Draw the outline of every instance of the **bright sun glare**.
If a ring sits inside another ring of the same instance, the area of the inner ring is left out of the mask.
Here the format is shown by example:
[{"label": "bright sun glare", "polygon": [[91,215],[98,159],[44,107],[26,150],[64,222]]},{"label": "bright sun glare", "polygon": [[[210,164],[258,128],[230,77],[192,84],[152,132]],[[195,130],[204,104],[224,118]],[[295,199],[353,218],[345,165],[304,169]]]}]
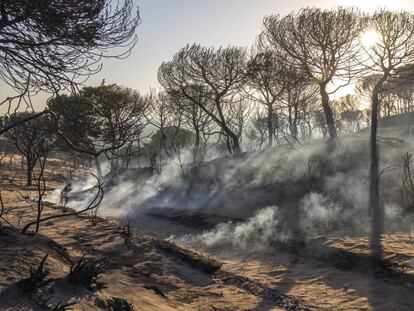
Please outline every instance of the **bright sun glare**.
[{"label": "bright sun glare", "polygon": [[378,32],[374,30],[370,29],[372,30],[368,30],[361,34],[361,41],[365,48],[371,48],[373,47],[378,43],[380,38]]}]

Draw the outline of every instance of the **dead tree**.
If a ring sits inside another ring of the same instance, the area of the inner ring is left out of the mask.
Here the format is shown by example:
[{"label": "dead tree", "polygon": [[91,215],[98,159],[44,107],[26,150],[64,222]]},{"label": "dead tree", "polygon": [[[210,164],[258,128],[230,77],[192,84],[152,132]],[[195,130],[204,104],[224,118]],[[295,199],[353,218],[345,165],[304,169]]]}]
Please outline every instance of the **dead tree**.
[{"label": "dead tree", "polygon": [[228,112],[229,120],[229,125],[232,130],[237,135],[240,145],[243,141],[243,137],[245,129],[246,128],[252,114],[254,108],[254,104],[246,98],[238,97],[238,99],[231,99],[235,104],[229,106]]},{"label": "dead tree", "polygon": [[97,137],[93,142],[95,149],[104,153],[111,165],[111,173],[119,168],[120,164],[118,160],[122,158],[122,154],[128,146],[134,143],[141,134],[145,127],[146,123],[144,116],[148,106],[147,102],[144,99],[138,92],[132,89],[118,86],[116,84],[106,85],[102,85],[98,87],[86,87],[82,90],[81,95],[92,104],[94,124],[99,125],[99,130],[96,131]]},{"label": "dead tree", "polygon": [[[262,107],[257,107],[256,110],[251,119],[251,125],[250,129],[247,133],[247,137],[250,142],[250,149],[262,149],[263,145],[264,145],[266,140],[268,141],[269,128],[268,127],[268,117],[267,112],[260,108]],[[278,135],[275,133],[279,125],[279,121],[276,125],[273,121],[271,130],[274,134],[275,139],[277,140]],[[274,116],[273,120],[277,119]],[[255,143],[258,144],[258,146],[255,146]]]},{"label": "dead tree", "polygon": [[[230,128],[226,112],[228,106],[235,103],[228,99],[233,96],[241,90],[247,78],[246,53],[242,48],[221,48],[217,49],[209,48],[205,48],[195,44],[193,45],[188,45],[179,51],[174,57],[172,61],[162,64],[158,73],[158,80],[167,93],[180,94],[202,109],[221,129],[224,134],[230,139],[231,143],[229,153],[240,153],[241,151],[238,135]],[[198,94],[193,89],[202,90],[203,97],[201,101]]]},{"label": "dead tree", "polygon": [[184,121],[188,127],[192,129],[194,133],[193,160],[193,166],[199,167],[203,164],[206,154],[208,150],[208,145],[213,132],[217,126],[212,120],[210,116],[204,113],[204,112],[200,107],[195,105],[191,105],[189,109],[183,111]]},{"label": "dead tree", "polygon": [[[151,152],[156,159],[154,163],[157,169],[159,173],[164,165],[163,161],[165,157],[172,158],[171,150],[167,145],[172,145],[177,133],[181,126],[182,119],[181,114],[176,111],[181,109],[176,107],[172,103],[173,98],[164,92],[159,92],[151,91],[149,95],[147,95],[145,100],[149,109],[146,111],[145,116],[148,123],[157,129],[154,135],[152,135],[152,141],[150,146]],[[156,143],[154,143],[154,138],[156,138]]]},{"label": "dead tree", "polygon": [[378,120],[379,108],[381,101],[381,94],[384,90],[386,83],[391,81],[404,72],[407,64],[412,64],[414,60],[414,32],[412,28],[414,21],[414,14],[406,12],[393,12],[384,10],[380,10],[375,13],[369,18],[367,28],[370,31],[374,31],[378,37],[378,41],[371,46],[364,46],[365,50],[368,57],[365,63],[369,73],[378,73],[378,78],[373,85],[371,96],[371,122],[370,145],[370,172],[369,207],[372,217],[371,248],[374,257],[380,257],[382,254],[381,242],[380,240],[383,229],[384,213],[380,198],[379,187],[379,147],[377,143]]},{"label": "dead tree", "polygon": [[[212,120],[210,116],[201,109],[199,105],[195,105],[192,101],[178,92],[176,93],[170,92],[168,95],[169,99],[165,102],[170,105],[172,115],[176,115],[176,118],[181,120],[180,124],[183,128],[188,129],[194,132],[194,143],[192,152],[193,156],[193,165],[198,167],[202,164],[208,150],[208,143],[210,139],[217,127],[217,124]],[[209,98],[205,96],[202,89],[195,87],[190,91],[196,99],[201,103],[205,101],[204,106],[209,99]]]},{"label": "dead tree", "polygon": [[294,66],[286,65],[283,72],[280,75],[280,79],[284,80],[284,89],[277,104],[278,104],[281,116],[280,117],[285,119],[286,129],[290,134],[290,136],[294,141],[298,141],[299,137],[299,133],[298,129],[300,122],[305,121],[314,111],[319,109],[320,106],[317,102],[316,96],[318,91],[313,84],[310,83],[303,71],[299,70]]},{"label": "dead tree", "polygon": [[111,168],[115,169],[117,165],[117,161],[122,155],[123,148],[134,142],[142,132],[146,124],[144,121],[144,113],[147,107],[145,100],[134,90],[113,85],[102,85],[98,87],[87,87],[80,91],[79,95],[61,96],[49,102],[49,110],[56,123],[56,130],[63,142],[79,153],[93,156],[95,160],[98,176],[102,177],[101,167],[99,159],[100,155],[105,154],[111,163]]},{"label": "dead tree", "polygon": [[48,150],[44,150],[40,149],[39,152],[37,156],[39,170],[38,168],[37,176],[35,176],[35,181],[37,192],[37,209],[36,224],[35,233],[39,233],[40,221],[44,207],[43,201],[43,197],[46,191],[46,185],[45,170],[47,158],[47,154]]},{"label": "dead tree", "polygon": [[85,191],[85,193],[90,193],[94,191],[96,192],[94,198],[90,201],[86,207],[80,210],[75,211],[67,213],[53,215],[37,219],[26,224],[22,229],[21,233],[26,234],[29,228],[34,225],[39,226],[41,223],[55,219],[79,215],[83,213],[88,212],[95,209],[99,207],[99,206],[102,201],[104,194],[103,186],[101,182],[98,177],[93,174],[97,181],[97,185],[88,190]]},{"label": "dead tree", "polygon": [[[27,185],[31,187],[32,183],[33,170],[39,158],[39,154],[48,154],[56,145],[56,137],[53,132],[54,127],[51,119],[47,116],[43,116],[21,124],[12,128],[6,133],[6,137],[11,141],[26,160],[27,170]],[[17,113],[5,118],[5,124],[15,124],[20,122],[18,121],[25,118],[31,113]]]},{"label": "dead tree", "polygon": [[264,28],[260,40],[265,44],[277,51],[282,50],[288,57],[284,60],[299,70],[303,70],[309,80],[319,86],[320,97],[330,138],[334,140],[337,135],[335,127],[332,109],[330,103],[328,88],[334,78],[341,81],[341,86],[349,84],[351,77],[356,74],[350,70],[361,51],[355,43],[362,29],[362,23],[358,12],[352,9],[341,8],[334,10],[324,10],[316,8],[305,8],[296,13],[291,13],[283,17],[276,15],[266,17],[264,21]]},{"label": "dead tree", "polygon": [[[140,21],[138,11],[134,9],[133,0],[124,0],[117,3],[107,0],[88,1],[68,0],[62,5],[61,1],[55,0],[47,1],[5,0],[0,2],[0,80],[14,90],[15,95],[10,96],[0,102],[0,105],[8,103],[10,109],[17,109],[23,104],[32,109],[30,96],[40,91],[55,93],[64,90],[72,91],[75,86],[76,82],[82,82],[89,76],[100,71],[102,58],[107,56],[120,58],[128,56],[130,51],[137,41],[135,30]],[[114,48],[120,46],[124,47],[115,53],[108,53]],[[11,102],[17,102],[13,108]]]},{"label": "dead tree", "polygon": [[249,69],[249,73],[248,86],[251,90],[250,95],[253,99],[264,105],[267,115],[268,146],[272,147],[275,139],[274,134],[274,124],[278,123],[279,111],[275,108],[276,103],[280,98],[285,88],[285,84],[287,81],[282,77],[285,67],[283,64],[284,60],[277,52],[270,50],[266,50],[263,52],[259,51],[248,63]]},{"label": "dead tree", "polygon": [[413,209],[414,207],[414,172],[413,165],[412,154],[408,153],[404,153],[402,161],[402,177],[401,194],[403,202],[408,208]]}]

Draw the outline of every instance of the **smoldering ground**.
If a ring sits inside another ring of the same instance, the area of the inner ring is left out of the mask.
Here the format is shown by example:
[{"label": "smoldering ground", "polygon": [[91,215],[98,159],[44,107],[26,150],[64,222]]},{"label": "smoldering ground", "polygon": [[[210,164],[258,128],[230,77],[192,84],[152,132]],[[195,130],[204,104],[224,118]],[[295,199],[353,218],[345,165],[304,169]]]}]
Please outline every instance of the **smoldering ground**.
[{"label": "smoldering ground", "polygon": [[[368,205],[368,169],[369,159],[367,138],[362,136],[340,138],[335,152],[329,153],[324,142],[318,139],[303,145],[277,147],[269,150],[247,153],[235,158],[217,158],[207,162],[201,168],[187,168],[186,177],[173,160],[158,174],[142,169],[132,169],[106,180],[105,196],[100,208],[101,215],[138,217],[146,213],[165,217],[171,211],[184,217],[175,217],[176,222],[185,219],[188,225],[200,215],[214,219],[198,234],[175,236],[171,238],[182,244],[189,244],[207,248],[233,248],[246,251],[259,251],[268,249],[273,243],[298,238],[305,240],[317,235],[368,235],[371,227]],[[412,207],[406,203],[401,190],[403,177],[402,160],[404,153],[414,150],[411,142],[390,138],[380,138],[381,158],[381,197],[385,212],[385,232],[412,231],[414,222]],[[87,194],[83,197],[68,201],[70,207],[84,206]],[[77,183],[73,188],[84,189],[92,182],[90,178]]]}]

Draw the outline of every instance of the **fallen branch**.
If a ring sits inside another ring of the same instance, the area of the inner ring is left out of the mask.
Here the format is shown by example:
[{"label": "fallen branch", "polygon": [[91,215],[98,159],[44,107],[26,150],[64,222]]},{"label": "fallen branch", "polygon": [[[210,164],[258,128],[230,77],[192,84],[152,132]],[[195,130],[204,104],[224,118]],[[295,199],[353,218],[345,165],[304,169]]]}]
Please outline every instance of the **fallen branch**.
[{"label": "fallen branch", "polygon": [[213,257],[198,253],[189,249],[184,248],[177,245],[169,241],[163,240],[154,239],[152,242],[154,246],[186,262],[192,266],[208,274],[211,274],[221,269],[222,263],[214,258]]},{"label": "fallen branch", "polygon": [[89,203],[87,207],[81,210],[68,213],[49,216],[29,223],[24,226],[21,233],[26,235],[27,230],[32,226],[36,224],[51,220],[53,219],[67,217],[71,216],[75,216],[94,209],[98,207],[102,201],[104,194],[103,186],[101,182],[97,176],[92,173],[90,174],[95,177],[98,183],[97,185],[90,189],[85,191],[86,192],[91,191],[98,190],[93,200]]}]

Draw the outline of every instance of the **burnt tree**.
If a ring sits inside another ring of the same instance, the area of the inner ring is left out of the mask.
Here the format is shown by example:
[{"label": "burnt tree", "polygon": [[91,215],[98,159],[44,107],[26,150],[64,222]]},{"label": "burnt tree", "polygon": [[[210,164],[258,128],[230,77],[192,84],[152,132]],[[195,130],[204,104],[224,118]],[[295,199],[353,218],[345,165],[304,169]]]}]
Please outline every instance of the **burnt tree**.
[{"label": "burnt tree", "polygon": [[[24,102],[31,109],[30,95],[43,91],[54,93],[64,89],[72,91],[77,81],[82,83],[89,75],[100,71],[102,58],[107,56],[116,57],[126,57],[137,41],[135,30],[140,21],[138,11],[134,9],[133,0],[124,0],[117,3],[107,0],[86,1],[82,0],[70,0],[63,2],[56,0],[5,0],[0,2],[0,80],[14,89],[14,94],[1,101],[0,104],[9,103],[9,110],[13,100],[17,100],[16,109]],[[120,46],[124,47],[115,53],[109,53],[113,48]]]},{"label": "burnt tree", "polygon": [[[27,185],[30,186],[32,185],[33,170],[40,156],[47,155],[56,145],[57,138],[54,134],[54,124],[49,116],[42,116],[27,122],[22,123],[19,125],[12,128],[5,134],[6,138],[10,140],[25,159],[27,167]],[[13,124],[18,123],[20,119],[27,118],[31,113],[17,113],[5,118],[5,124]]]},{"label": "burnt tree", "polygon": [[[369,19],[367,25],[368,31],[374,31],[378,37],[377,42],[373,42],[372,46],[365,46],[367,60],[363,63],[367,64],[367,70],[371,73],[377,73],[376,77],[371,85],[371,113],[370,156],[371,160],[369,174],[370,178],[369,201],[369,207],[372,217],[371,248],[374,256],[379,258],[382,254],[381,242],[380,240],[383,229],[384,213],[380,198],[379,187],[379,165],[380,153],[377,141],[379,108],[381,103],[381,96],[386,88],[387,83],[396,85],[398,83],[391,83],[398,78],[399,83],[403,83],[401,77],[407,69],[411,71],[411,67],[406,65],[414,63],[414,32],[412,26],[414,23],[414,14],[406,12],[393,12],[384,10],[380,10],[373,14]],[[408,74],[405,84],[410,80]]]},{"label": "burnt tree", "polygon": [[[237,154],[241,152],[240,144],[238,135],[231,129],[227,115],[228,107],[237,103],[232,100],[245,84],[247,76],[246,53],[244,49],[234,47],[214,49],[215,48],[206,48],[195,44],[193,45],[188,45],[182,49],[174,56],[173,60],[162,64],[159,70],[158,77],[159,82],[163,86],[167,93],[180,94],[202,109],[221,129],[231,142],[229,152]],[[193,89],[202,90],[203,96],[200,101],[200,96]]]},{"label": "burnt tree", "polygon": [[362,22],[359,13],[352,9],[341,8],[334,10],[324,10],[316,8],[305,8],[298,12],[294,12],[282,17],[278,15],[267,16],[264,20],[264,30],[260,37],[261,43],[277,50],[281,50],[288,56],[285,61],[305,72],[309,80],[318,85],[322,105],[330,138],[332,142],[337,136],[332,108],[330,102],[328,86],[336,79],[341,82],[341,86],[349,84],[351,77],[356,73],[351,71],[352,65],[360,54],[361,50],[356,43],[362,28]]}]

